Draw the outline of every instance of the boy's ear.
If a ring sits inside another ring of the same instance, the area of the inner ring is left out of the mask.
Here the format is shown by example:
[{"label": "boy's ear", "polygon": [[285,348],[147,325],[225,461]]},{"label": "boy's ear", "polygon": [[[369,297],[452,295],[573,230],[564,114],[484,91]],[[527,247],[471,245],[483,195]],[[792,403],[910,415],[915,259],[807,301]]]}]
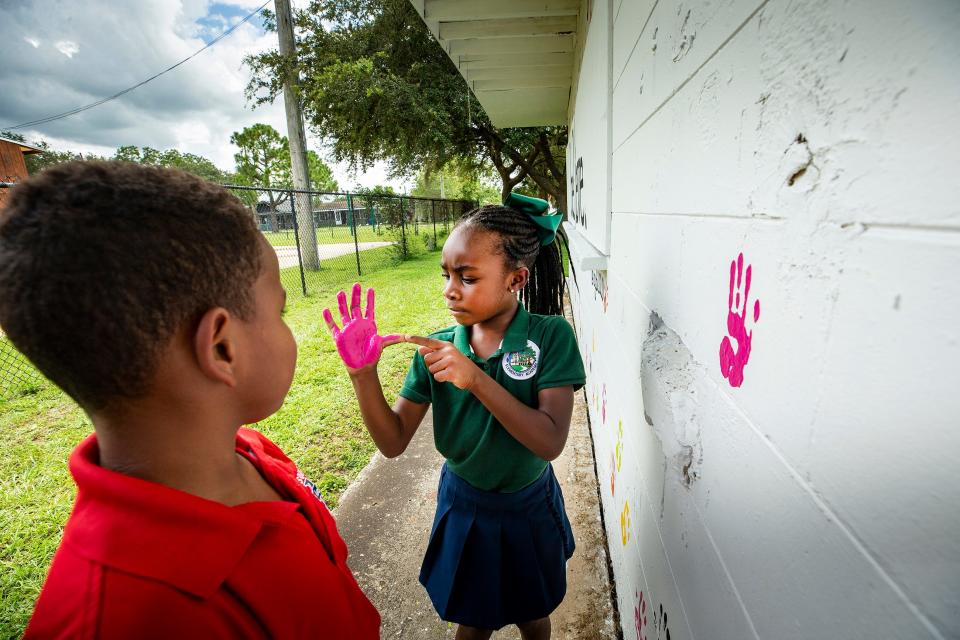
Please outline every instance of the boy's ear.
[{"label": "boy's ear", "polygon": [[235,387],[237,383],[235,367],[236,363],[236,344],[232,333],[237,321],[227,310],[221,307],[215,307],[204,313],[199,322],[194,337],[194,351],[200,368],[205,375],[230,387]]}]

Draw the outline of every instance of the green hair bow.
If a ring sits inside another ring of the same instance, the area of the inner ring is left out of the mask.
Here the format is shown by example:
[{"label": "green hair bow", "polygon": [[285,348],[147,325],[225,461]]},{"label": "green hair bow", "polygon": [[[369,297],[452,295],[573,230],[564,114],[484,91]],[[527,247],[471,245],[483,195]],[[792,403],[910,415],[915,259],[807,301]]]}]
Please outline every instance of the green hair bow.
[{"label": "green hair bow", "polygon": [[549,203],[545,200],[531,197],[511,192],[503,201],[504,206],[517,210],[528,215],[538,227],[538,234],[542,246],[547,246],[555,240],[557,230],[562,220],[562,213],[558,209],[549,214]]}]

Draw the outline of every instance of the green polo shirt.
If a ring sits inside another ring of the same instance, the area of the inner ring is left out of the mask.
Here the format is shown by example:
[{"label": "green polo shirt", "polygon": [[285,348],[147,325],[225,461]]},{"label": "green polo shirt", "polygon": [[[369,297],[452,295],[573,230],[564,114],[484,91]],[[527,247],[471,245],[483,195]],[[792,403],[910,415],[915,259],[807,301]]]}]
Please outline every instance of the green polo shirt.
[{"label": "green polo shirt", "polygon": [[[536,480],[548,464],[512,437],[474,395],[448,382],[438,383],[429,372],[421,355],[416,352],[400,393],[402,397],[417,403],[433,403],[435,446],[446,459],[449,469],[479,489],[506,493],[518,491]],[[470,345],[469,328],[458,325],[433,333],[430,337],[452,343],[516,398],[530,407],[538,407],[538,393],[541,389],[571,385],[577,390],[585,384],[585,371],[572,327],[563,317],[531,314],[519,305],[517,313],[506,331],[500,347],[486,361],[475,354]]]}]

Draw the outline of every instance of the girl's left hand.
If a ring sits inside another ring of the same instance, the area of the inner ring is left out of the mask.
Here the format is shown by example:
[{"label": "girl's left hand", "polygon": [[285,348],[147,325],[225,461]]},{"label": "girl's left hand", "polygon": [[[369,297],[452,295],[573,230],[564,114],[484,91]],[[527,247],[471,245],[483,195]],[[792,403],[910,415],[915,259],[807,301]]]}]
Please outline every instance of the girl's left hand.
[{"label": "girl's left hand", "polygon": [[345,291],[338,292],[339,308],[343,325],[342,331],[336,324],[329,309],[324,309],[323,316],[331,332],[340,355],[349,371],[353,372],[376,365],[384,347],[403,342],[403,336],[397,335],[380,336],[377,329],[374,310],[375,298],[374,289],[367,289],[367,300],[366,315],[361,315],[360,303],[361,297],[361,286],[358,282],[353,288],[351,305],[348,311]]},{"label": "girl's left hand", "polygon": [[474,387],[482,372],[478,366],[455,347],[452,343],[420,336],[407,335],[405,341],[420,345],[419,352],[424,357],[424,361],[436,381],[441,382],[449,382],[461,389],[469,391]]}]

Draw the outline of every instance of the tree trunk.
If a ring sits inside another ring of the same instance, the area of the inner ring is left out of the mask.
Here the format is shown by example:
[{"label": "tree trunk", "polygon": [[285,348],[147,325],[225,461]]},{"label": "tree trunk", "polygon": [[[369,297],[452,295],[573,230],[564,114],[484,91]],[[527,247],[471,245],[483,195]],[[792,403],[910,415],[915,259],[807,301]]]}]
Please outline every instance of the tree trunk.
[{"label": "tree trunk", "polygon": [[556,207],[566,215],[568,213],[567,208],[567,199],[566,186],[564,183],[560,188],[557,193],[554,197],[556,201]]},{"label": "tree trunk", "polygon": [[270,210],[271,226],[271,230],[275,232],[280,231],[277,212],[277,205],[275,201],[274,197],[271,191],[268,191],[268,195]]},{"label": "tree trunk", "polygon": [[[502,192],[505,197],[514,186],[527,176],[543,191],[554,200],[557,208],[566,213],[566,176],[559,171],[550,150],[549,142],[543,134],[526,158],[522,153],[506,144],[496,130],[485,129],[480,132],[480,136],[486,147],[488,155],[497,169],[503,182]],[[505,157],[514,163],[511,167],[506,165]],[[512,174],[517,171],[516,177]]]}]

